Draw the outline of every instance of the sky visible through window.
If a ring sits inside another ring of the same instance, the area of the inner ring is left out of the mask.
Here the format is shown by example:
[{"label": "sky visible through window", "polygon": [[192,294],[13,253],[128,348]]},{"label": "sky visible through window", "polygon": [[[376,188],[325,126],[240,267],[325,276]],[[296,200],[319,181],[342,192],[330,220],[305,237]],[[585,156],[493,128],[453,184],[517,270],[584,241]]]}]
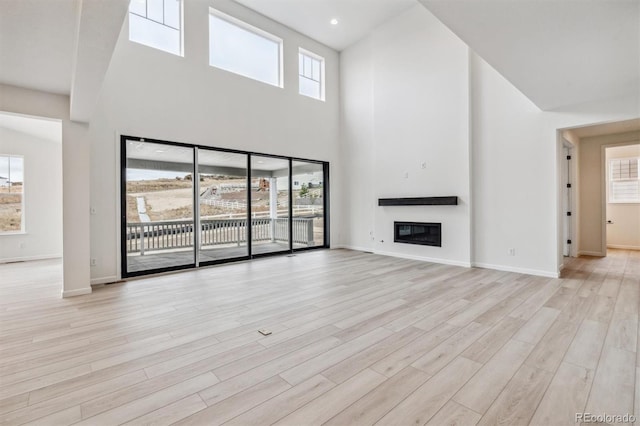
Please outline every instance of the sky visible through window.
[{"label": "sky visible through window", "polygon": [[130,4],[129,25],[129,40],[137,42],[161,50],[178,55],[181,55],[181,0],[132,0]]},{"label": "sky visible through window", "polygon": [[322,60],[310,56],[301,51],[299,54],[299,93],[316,99],[322,99]]},{"label": "sky visible through window", "polygon": [[[8,156],[4,156],[0,155],[0,176],[3,180],[3,184],[7,184],[8,180],[14,183],[23,182],[24,178],[24,159],[21,157]],[[7,179],[7,182],[4,182],[4,179]]]},{"label": "sky visible through window", "polygon": [[231,23],[210,13],[210,65],[270,84],[280,86],[280,43],[269,39]]}]

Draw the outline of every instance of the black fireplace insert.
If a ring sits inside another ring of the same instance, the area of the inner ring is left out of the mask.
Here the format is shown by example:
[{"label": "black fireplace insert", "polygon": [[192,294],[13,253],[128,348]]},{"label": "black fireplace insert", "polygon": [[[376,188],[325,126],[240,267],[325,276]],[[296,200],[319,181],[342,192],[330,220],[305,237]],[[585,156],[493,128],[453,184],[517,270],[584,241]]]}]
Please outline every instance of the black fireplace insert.
[{"label": "black fireplace insert", "polygon": [[394,242],[401,243],[425,245],[441,247],[441,223],[400,222],[394,222]]}]

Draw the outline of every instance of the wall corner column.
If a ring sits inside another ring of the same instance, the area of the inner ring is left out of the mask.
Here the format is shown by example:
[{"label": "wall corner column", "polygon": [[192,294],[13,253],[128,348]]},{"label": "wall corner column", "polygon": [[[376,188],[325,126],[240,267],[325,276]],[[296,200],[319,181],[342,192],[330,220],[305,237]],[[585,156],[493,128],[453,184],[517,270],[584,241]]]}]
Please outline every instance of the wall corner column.
[{"label": "wall corner column", "polygon": [[76,296],[91,293],[90,276],[90,219],[89,215],[90,205],[90,145],[88,141],[88,124],[63,120],[62,160],[63,164],[63,282],[62,297]]}]

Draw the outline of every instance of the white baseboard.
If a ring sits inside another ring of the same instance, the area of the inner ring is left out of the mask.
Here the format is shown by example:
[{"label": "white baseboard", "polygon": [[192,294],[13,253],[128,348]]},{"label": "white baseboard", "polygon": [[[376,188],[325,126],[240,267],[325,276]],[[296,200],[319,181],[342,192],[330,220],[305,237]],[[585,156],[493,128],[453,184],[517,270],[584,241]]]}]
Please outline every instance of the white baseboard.
[{"label": "white baseboard", "polygon": [[608,243],[607,248],[619,249],[632,250],[640,250],[640,246],[635,246],[619,245],[615,245],[611,244],[610,246]]},{"label": "white baseboard", "polygon": [[[400,254],[392,252],[377,251],[373,251],[375,254],[406,259],[424,261],[434,263],[451,265],[469,268],[472,267],[477,267],[502,271],[519,273],[554,278],[558,278],[561,274],[558,272],[547,271],[531,269],[481,263],[474,263],[447,259],[433,258],[411,255]],[[360,247],[345,245],[345,246],[338,247],[341,248],[359,251],[369,252],[372,250]]]},{"label": "white baseboard", "polygon": [[474,263],[473,266],[483,268],[496,270],[510,272],[520,273],[529,275],[533,275],[552,278],[557,278],[560,276],[559,272],[548,271],[523,268],[500,265],[481,263]]},{"label": "white baseboard", "polygon": [[447,259],[433,258],[420,256],[401,254],[393,252],[374,251],[375,254],[406,259],[414,260],[423,261],[434,263],[458,266],[469,268],[472,266],[470,262],[459,261]]},{"label": "white baseboard", "polygon": [[588,256],[601,257],[605,257],[605,254],[601,253],[602,252],[588,251],[578,251],[577,256]]},{"label": "white baseboard", "polygon": [[113,283],[119,280],[117,276],[108,276],[104,277],[92,278],[90,282],[91,285],[96,285]]},{"label": "white baseboard", "polygon": [[62,291],[62,297],[65,298],[72,297],[89,294],[92,293],[92,289],[93,288],[90,287],[86,288],[78,289],[74,290],[70,290]]},{"label": "white baseboard", "polygon": [[23,262],[28,261],[45,260],[52,259],[61,259],[63,255],[59,254],[50,254],[48,255],[28,256],[22,257],[8,258],[0,259],[0,263]]}]

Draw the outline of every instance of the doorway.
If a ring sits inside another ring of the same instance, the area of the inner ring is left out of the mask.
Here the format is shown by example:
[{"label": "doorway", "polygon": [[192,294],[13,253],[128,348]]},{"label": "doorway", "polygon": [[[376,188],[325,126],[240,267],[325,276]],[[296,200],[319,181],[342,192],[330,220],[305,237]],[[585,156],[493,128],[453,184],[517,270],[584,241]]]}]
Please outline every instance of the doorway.
[{"label": "doorway", "polygon": [[0,263],[18,262],[57,258],[61,258],[63,254],[63,229],[62,134],[62,124],[61,120],[4,112],[0,112]]},{"label": "doorway", "polygon": [[[624,177],[618,173],[618,183],[611,183],[611,158],[607,149],[640,144],[640,119],[599,124],[558,130],[558,239],[558,265],[566,264],[567,259],[562,259],[567,253],[572,257],[587,256],[606,257],[608,248],[634,249],[638,245],[630,239],[621,242],[615,236],[623,236],[631,238],[640,227],[640,214],[633,213],[621,215],[617,210],[622,207],[628,212],[640,203],[630,200],[611,202],[613,185],[619,196],[621,191],[640,190],[638,180],[634,176],[638,169],[633,158],[640,158],[637,154],[616,155],[619,157],[634,157],[629,161],[625,160],[615,166],[629,171]],[[616,220],[612,215],[622,218]],[[565,159],[571,156],[571,162]],[[572,243],[567,247],[568,239]],[[573,182],[568,181],[573,177]]]},{"label": "doorway", "polygon": [[603,156],[604,164],[602,168],[604,175],[604,185],[605,189],[603,203],[606,220],[604,241],[606,246],[605,250],[613,249],[634,250],[640,250],[640,180],[639,176],[640,168],[640,143],[633,144],[620,144],[603,146]]},{"label": "doorway", "polygon": [[326,162],[132,137],[121,136],[121,257],[123,277],[128,277],[184,269],[295,251],[329,247],[328,216],[328,176],[329,166]]}]

